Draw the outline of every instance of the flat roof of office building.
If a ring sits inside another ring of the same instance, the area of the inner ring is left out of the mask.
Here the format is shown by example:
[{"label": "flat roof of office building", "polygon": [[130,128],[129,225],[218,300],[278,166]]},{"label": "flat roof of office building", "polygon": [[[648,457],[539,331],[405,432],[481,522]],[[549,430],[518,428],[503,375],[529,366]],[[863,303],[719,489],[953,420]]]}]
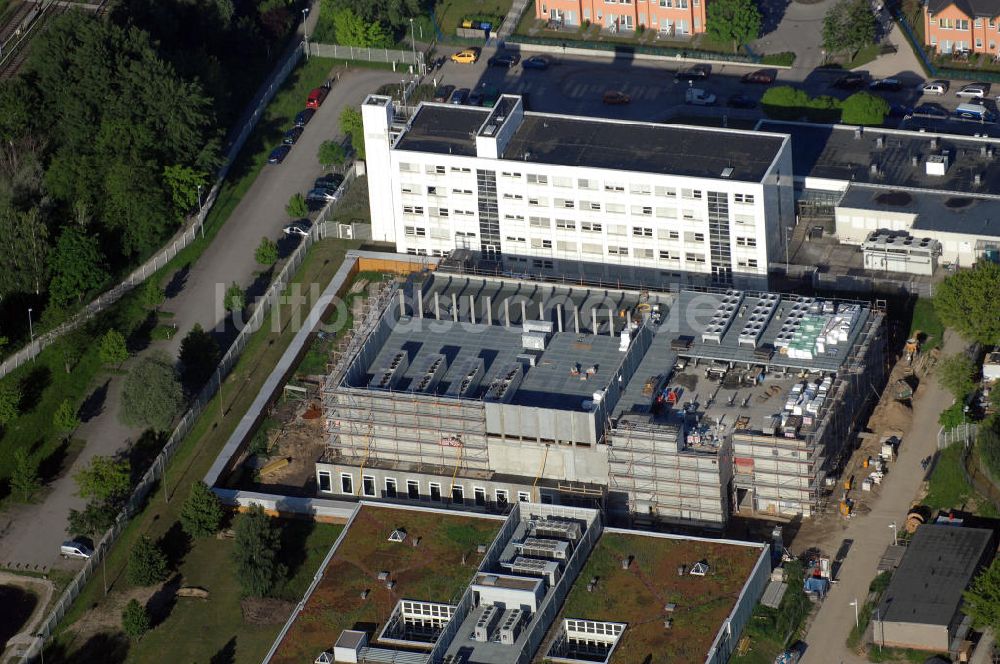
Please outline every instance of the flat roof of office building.
[{"label": "flat roof of office building", "polygon": [[[787,137],[757,132],[715,128],[622,121],[527,112],[508,143],[501,160],[597,168],[718,179],[759,182],[781,150]],[[424,103],[418,109],[395,147],[400,150],[475,156],[477,131],[491,110],[473,107]]]},{"label": "flat roof of office building", "polygon": [[918,237],[921,230],[993,237],[1000,237],[1000,197],[917,191],[911,190],[890,190],[851,184],[837,207],[868,210],[917,214],[911,232]]},{"label": "flat roof of office building", "polygon": [[[439,510],[401,509],[369,503],[361,506],[334,547],[327,563],[319,572],[322,576],[317,585],[303,600],[303,605],[280,642],[269,664],[298,664],[312,661],[336,642],[343,630],[362,629],[377,636],[399,599],[406,598],[430,602],[449,603],[464,592],[484,556],[477,552],[477,544],[490,545],[503,524],[502,520],[479,517],[468,513],[449,513]],[[390,541],[389,536],[396,530],[406,531],[406,538],[403,542]],[[379,580],[378,575],[384,571],[389,573],[385,580]],[[419,539],[419,546],[413,546],[414,539]]]},{"label": "flat roof of office building", "polygon": [[[763,120],[757,126],[763,131],[786,134],[792,137],[793,165],[796,176],[874,184],[884,186],[927,189],[975,194],[1000,190],[1000,165],[995,157],[1000,148],[1000,140],[900,130],[865,128],[858,134],[857,128],[839,125],[821,125]],[[925,163],[928,154],[949,154],[949,166],[944,176],[927,175]],[[980,185],[975,184],[975,175],[980,175]],[[874,164],[877,172],[871,172]]]},{"label": "flat roof of office building", "polygon": [[917,529],[881,601],[880,613],[885,621],[937,625],[949,625],[958,608],[964,591],[981,565],[989,564],[995,552],[995,535],[992,530],[951,525],[925,524]]}]

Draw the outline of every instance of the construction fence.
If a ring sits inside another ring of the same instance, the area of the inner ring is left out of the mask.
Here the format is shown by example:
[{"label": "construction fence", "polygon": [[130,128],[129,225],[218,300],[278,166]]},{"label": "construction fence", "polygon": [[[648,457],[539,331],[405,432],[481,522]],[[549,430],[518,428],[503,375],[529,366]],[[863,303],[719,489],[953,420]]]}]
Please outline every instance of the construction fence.
[{"label": "construction fence", "polygon": [[313,56],[343,60],[374,62],[405,66],[414,68],[413,73],[420,74],[425,73],[425,57],[423,51],[412,49],[411,50],[346,46],[341,45],[310,42],[307,47],[309,55]]},{"label": "construction fence", "polygon": [[[181,418],[164,446],[136,486],[126,505],[118,515],[113,526],[102,536],[92,555],[54,604],[36,632],[35,639],[22,655],[20,661],[24,664],[35,662],[39,658],[46,639],[52,636],[60,622],[93,574],[98,571],[108,553],[133,517],[141,511],[149,495],[161,481],[169,497],[169,479],[166,475],[166,468],[181,444],[235,365],[253,334],[261,328],[267,316],[280,301],[292,277],[305,258],[310,247],[318,240],[327,238],[329,233],[336,230],[324,223],[314,225],[311,233],[303,238],[274,279],[265,294],[258,298],[246,323],[219,362],[213,375]],[[328,207],[337,205],[335,200]]]},{"label": "construction fence", "polygon": [[289,48],[284,58],[258,90],[253,100],[247,108],[238,125],[240,129],[228,146],[223,164],[217,173],[216,180],[197,212],[191,219],[189,225],[166,246],[136,269],[117,285],[103,293],[68,320],[51,330],[32,339],[28,345],[14,353],[0,364],[0,378],[35,358],[41,351],[63,335],[79,327],[109,307],[155,272],[163,267],[181,251],[193,242],[199,234],[204,235],[203,224],[219,194],[222,184],[240,151],[262,115],[265,109],[303,55],[303,49],[300,42]]}]

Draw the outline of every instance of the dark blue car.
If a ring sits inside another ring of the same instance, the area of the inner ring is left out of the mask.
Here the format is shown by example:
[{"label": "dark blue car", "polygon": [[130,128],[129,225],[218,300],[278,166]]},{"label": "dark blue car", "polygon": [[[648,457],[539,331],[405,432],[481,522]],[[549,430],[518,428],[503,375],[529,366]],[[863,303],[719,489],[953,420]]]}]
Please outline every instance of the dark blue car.
[{"label": "dark blue car", "polygon": [[550,64],[546,57],[538,55],[525,59],[522,63],[522,69],[529,69],[544,70],[548,68]]},{"label": "dark blue car", "polygon": [[295,116],[295,125],[301,127],[306,125],[312,118],[315,114],[315,109],[308,108],[301,111]]},{"label": "dark blue car", "polygon": [[270,154],[268,160],[268,164],[281,164],[290,152],[291,150],[291,146],[283,144],[275,148]]}]

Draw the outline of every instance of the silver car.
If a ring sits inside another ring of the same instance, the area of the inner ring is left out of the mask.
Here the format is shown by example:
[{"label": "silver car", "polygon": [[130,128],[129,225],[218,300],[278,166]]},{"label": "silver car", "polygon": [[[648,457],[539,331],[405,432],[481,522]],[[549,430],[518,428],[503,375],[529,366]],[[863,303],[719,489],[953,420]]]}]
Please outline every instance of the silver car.
[{"label": "silver car", "polygon": [[931,95],[942,95],[946,93],[950,86],[949,82],[945,80],[935,80],[927,83],[922,86],[921,89],[922,94]]},{"label": "silver car", "polygon": [[988,95],[990,86],[986,84],[971,84],[965,86],[955,94],[959,97],[963,97],[982,99]]}]

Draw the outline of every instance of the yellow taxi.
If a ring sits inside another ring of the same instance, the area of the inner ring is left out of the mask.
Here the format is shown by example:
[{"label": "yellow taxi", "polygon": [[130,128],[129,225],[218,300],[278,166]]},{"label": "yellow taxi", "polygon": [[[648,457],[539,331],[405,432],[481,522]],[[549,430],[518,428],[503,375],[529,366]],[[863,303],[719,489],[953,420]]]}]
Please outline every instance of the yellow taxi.
[{"label": "yellow taxi", "polygon": [[451,55],[451,61],[462,64],[474,64],[478,59],[480,55],[480,48],[468,48]]}]

